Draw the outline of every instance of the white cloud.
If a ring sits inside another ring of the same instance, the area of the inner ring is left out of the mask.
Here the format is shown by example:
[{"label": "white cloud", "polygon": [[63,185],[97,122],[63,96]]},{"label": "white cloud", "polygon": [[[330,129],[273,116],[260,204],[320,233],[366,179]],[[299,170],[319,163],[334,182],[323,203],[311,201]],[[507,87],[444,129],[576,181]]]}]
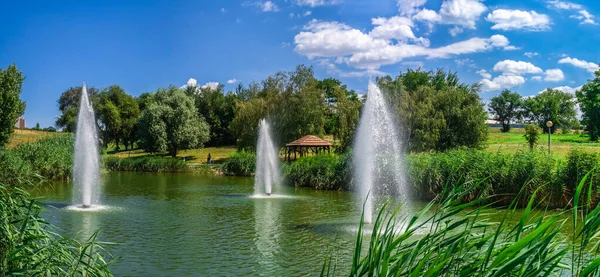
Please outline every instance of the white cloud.
[{"label": "white cloud", "polygon": [[574,18],[580,20],[580,24],[588,24],[597,25],[599,24],[593,20],[594,16],[589,13],[582,5],[570,2],[557,0],[549,0],[547,3],[549,7],[564,10],[578,10],[578,15],[571,15],[570,18]]},{"label": "white cloud", "polygon": [[547,70],[546,70],[544,74],[545,74],[544,81],[550,82],[554,82],[561,81],[565,79],[564,74],[561,69],[549,69]]},{"label": "white cloud", "polygon": [[312,11],[308,10],[309,11],[305,11],[303,14],[303,16],[306,16],[304,17],[309,16],[312,14]]},{"label": "white cloud", "polygon": [[235,79],[231,79],[227,81],[227,84],[231,84],[239,82],[238,81],[238,80],[234,78]]},{"label": "white cloud", "polygon": [[542,80],[542,76],[535,76],[531,77],[531,80],[540,81]]},{"label": "white cloud", "polygon": [[576,94],[574,93],[582,88],[582,86],[576,87],[564,86],[554,87],[553,89],[568,93],[572,94]]},{"label": "white cloud", "polygon": [[533,56],[537,56],[540,54],[536,52],[525,52],[524,55],[530,58],[535,57]]},{"label": "white cloud", "polygon": [[480,81],[482,91],[491,91],[511,88],[525,83],[524,77],[516,75],[501,75],[496,77],[492,80],[488,79],[484,79]]},{"label": "white cloud", "polygon": [[209,88],[214,90],[218,88],[219,84],[219,82],[209,82],[205,83],[205,84],[200,87],[202,88]]},{"label": "white cloud", "polygon": [[493,71],[498,72],[502,72],[503,74],[518,75],[529,73],[533,74],[538,73],[543,73],[542,69],[528,62],[508,60],[497,62],[493,68]]},{"label": "white cloud", "polygon": [[576,58],[567,57],[558,61],[559,64],[570,64],[576,67],[584,69],[591,73],[593,73],[598,70],[599,70],[599,65],[592,62],[588,62],[584,60],[580,60]]},{"label": "white cloud", "polygon": [[397,0],[398,12],[399,10],[400,15],[407,16],[411,16],[417,13],[420,7],[424,5],[425,4],[427,0]]},{"label": "white cloud", "polygon": [[582,10],[578,11],[579,15],[572,15],[569,17],[574,18],[581,20],[580,24],[585,24],[598,25],[598,24],[594,19],[593,20],[594,16],[590,14],[587,10]]},{"label": "white cloud", "polygon": [[485,69],[481,69],[476,72],[477,73],[483,77],[485,79],[489,79],[491,78],[491,74],[486,71]]},{"label": "white cloud", "polygon": [[429,48],[429,40],[422,38],[417,38],[409,27],[412,23],[407,17],[394,17],[390,18],[376,18],[372,20],[375,27],[368,34],[342,23],[313,20],[303,27],[303,30],[294,37],[295,47],[294,51],[311,59],[318,58],[334,58],[353,67],[363,69],[376,69],[383,65],[394,64],[408,58],[416,57],[437,58],[445,58],[457,55],[489,51],[495,48],[509,50],[513,49],[507,38],[501,35],[494,35],[488,38],[472,38],[436,48]]},{"label": "white cloud", "polygon": [[295,0],[294,3],[299,6],[306,6],[315,7],[329,5],[333,5],[337,4],[341,2],[340,0]]},{"label": "white cloud", "polygon": [[190,78],[187,82],[187,86],[197,86],[197,80],[193,78]]},{"label": "white cloud", "polygon": [[261,10],[264,12],[275,12],[279,11],[279,8],[274,2],[270,1],[265,1],[264,3],[260,4]]},{"label": "white cloud", "polygon": [[550,6],[558,9],[571,10],[578,9],[582,9],[582,7],[581,5],[569,2],[556,0],[551,0],[547,2],[549,5]]},{"label": "white cloud", "polygon": [[449,31],[449,32],[453,37],[463,32],[463,29],[460,27],[456,26],[452,28]]},{"label": "white cloud", "polygon": [[455,60],[455,63],[460,66],[476,67],[476,66],[473,60],[468,58],[464,58],[466,59],[459,59]]},{"label": "white cloud", "polygon": [[541,31],[550,29],[550,18],[544,14],[539,14],[534,11],[509,10],[505,9],[498,9],[489,14],[488,13],[486,20],[495,24],[490,28],[496,30],[514,30],[521,29],[529,31]]},{"label": "white cloud", "polygon": [[[475,29],[476,22],[479,18],[488,8],[479,0],[444,0],[438,12],[425,9],[417,13],[415,17],[416,20],[449,25],[454,25],[468,29]],[[456,36],[458,28],[456,29],[450,33]]]},{"label": "white cloud", "polygon": [[329,74],[336,74],[342,77],[346,77],[351,78],[369,76],[382,76],[387,74],[375,69],[368,69],[360,71],[352,71],[348,72],[340,70],[334,63],[327,59],[321,59],[317,61],[318,65],[326,69]]}]

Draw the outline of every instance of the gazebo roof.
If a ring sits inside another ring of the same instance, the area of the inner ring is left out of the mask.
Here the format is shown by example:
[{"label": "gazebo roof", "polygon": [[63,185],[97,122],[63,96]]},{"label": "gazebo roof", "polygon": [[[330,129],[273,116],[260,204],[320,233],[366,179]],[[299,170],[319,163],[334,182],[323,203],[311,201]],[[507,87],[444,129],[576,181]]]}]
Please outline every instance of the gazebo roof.
[{"label": "gazebo roof", "polygon": [[309,147],[332,146],[333,145],[329,142],[324,140],[316,136],[311,135],[307,135],[285,145],[288,146]]}]

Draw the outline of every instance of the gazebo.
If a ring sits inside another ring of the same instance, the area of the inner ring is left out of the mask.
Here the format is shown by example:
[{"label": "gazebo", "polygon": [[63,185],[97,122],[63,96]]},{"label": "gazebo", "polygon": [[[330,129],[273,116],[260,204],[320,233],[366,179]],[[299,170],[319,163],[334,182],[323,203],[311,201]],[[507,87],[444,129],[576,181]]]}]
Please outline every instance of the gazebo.
[{"label": "gazebo", "polygon": [[298,158],[297,157],[297,152],[302,157],[310,153],[317,154],[326,151],[330,154],[331,143],[320,138],[316,136],[311,135],[307,135],[285,145],[286,147],[285,153],[285,157],[289,162],[291,159],[291,154],[294,153],[294,159]]}]

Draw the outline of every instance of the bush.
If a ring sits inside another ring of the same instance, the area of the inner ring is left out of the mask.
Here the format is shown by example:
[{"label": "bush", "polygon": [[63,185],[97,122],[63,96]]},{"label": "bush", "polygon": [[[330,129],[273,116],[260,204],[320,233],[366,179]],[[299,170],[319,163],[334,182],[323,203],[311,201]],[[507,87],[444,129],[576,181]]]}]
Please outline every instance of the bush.
[{"label": "bush", "polygon": [[541,128],[534,124],[528,124],[525,129],[525,132],[524,137],[527,141],[529,145],[530,149],[533,149],[537,143],[538,143],[541,131]]},{"label": "bush", "polygon": [[339,189],[348,190],[350,187],[351,165],[350,167],[350,154],[340,156],[329,154],[319,154],[319,155],[303,157],[295,161],[288,165],[284,166],[282,175],[287,184],[298,187],[311,187],[315,189]]},{"label": "bush", "polygon": [[222,168],[224,175],[241,176],[252,176],[256,169],[256,156],[254,153],[245,151],[239,151],[234,153],[223,163]]},{"label": "bush", "polygon": [[107,156],[103,158],[103,164],[105,169],[111,171],[125,171],[148,172],[187,172],[191,170],[183,160],[175,158],[168,158],[148,156],[125,158],[120,158],[112,156]]}]

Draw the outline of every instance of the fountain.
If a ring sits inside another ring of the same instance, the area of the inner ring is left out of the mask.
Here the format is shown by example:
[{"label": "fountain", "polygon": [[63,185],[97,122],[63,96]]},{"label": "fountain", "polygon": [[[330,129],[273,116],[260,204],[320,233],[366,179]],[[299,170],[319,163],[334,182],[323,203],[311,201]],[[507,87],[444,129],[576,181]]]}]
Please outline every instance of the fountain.
[{"label": "fountain", "polygon": [[254,196],[260,196],[265,194],[268,196],[272,195],[273,186],[280,184],[279,158],[277,149],[274,144],[270,134],[270,126],[264,118],[259,123],[259,132],[256,153],[256,168],[255,179]]},{"label": "fountain", "polygon": [[98,204],[99,166],[99,162],[98,141],[93,108],[88,98],[87,90],[84,83],[82,90],[79,111],[77,121],[74,154],[73,183],[74,183],[73,196],[73,204],[86,209]]},{"label": "fountain", "polygon": [[372,222],[373,210],[373,198],[382,195],[395,195],[400,196],[405,206],[408,206],[408,193],[406,185],[401,149],[402,144],[394,116],[387,105],[382,92],[376,84],[370,81],[368,87],[367,100],[363,109],[355,138],[353,155],[354,175],[354,180],[358,187],[358,194],[360,198],[361,210],[364,206],[364,220],[367,224]]}]

